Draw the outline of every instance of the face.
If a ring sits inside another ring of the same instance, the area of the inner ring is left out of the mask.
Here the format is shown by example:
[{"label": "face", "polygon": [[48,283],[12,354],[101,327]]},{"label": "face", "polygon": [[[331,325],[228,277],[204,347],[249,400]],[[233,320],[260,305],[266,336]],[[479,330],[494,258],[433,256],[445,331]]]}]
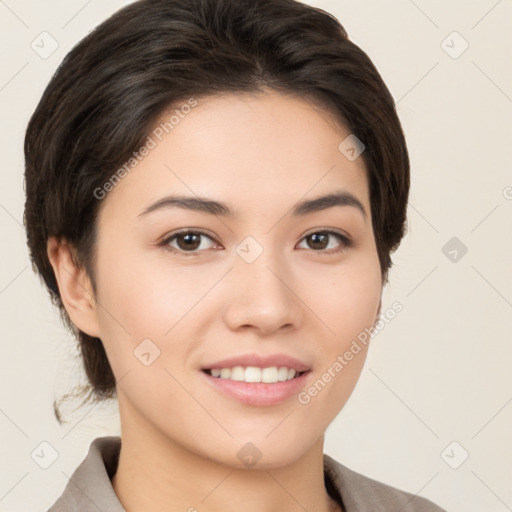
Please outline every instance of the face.
[{"label": "face", "polygon": [[[301,99],[270,93],[258,96],[232,95],[204,98],[171,129],[153,132],[146,156],[106,195],[99,218],[96,270],[99,332],[118,383],[118,396],[123,426],[144,435],[153,435],[212,460],[239,468],[242,464],[237,452],[249,441],[261,452],[260,467],[271,467],[294,460],[314,445],[346,402],[359,377],[367,350],[360,342],[360,350],[348,360],[344,356],[360,333],[373,325],[378,314],[382,282],[372,227],[368,183],[362,157],[350,161],[338,148],[349,133],[324,112]],[[212,200],[226,206],[196,209],[161,199],[178,195],[184,198]],[[299,204],[334,193],[342,195],[336,204],[324,202],[298,208]],[[287,378],[296,370],[296,378],[272,383],[243,382],[237,379],[259,380],[258,370],[244,368],[278,368],[260,372],[266,381]],[[240,367],[217,378],[204,370]]]}]

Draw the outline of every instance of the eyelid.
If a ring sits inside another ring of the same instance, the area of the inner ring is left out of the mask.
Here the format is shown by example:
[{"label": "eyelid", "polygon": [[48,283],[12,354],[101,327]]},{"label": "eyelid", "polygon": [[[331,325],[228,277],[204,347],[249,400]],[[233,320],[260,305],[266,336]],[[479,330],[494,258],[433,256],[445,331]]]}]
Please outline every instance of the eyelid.
[{"label": "eyelid", "polygon": [[[187,256],[197,256],[206,250],[198,251],[183,251],[170,247],[169,244],[174,238],[182,234],[190,233],[202,235],[210,239],[215,243],[220,244],[216,237],[208,231],[202,228],[187,227],[172,232],[164,236],[160,242],[158,242],[158,246],[162,246],[166,249],[176,254]],[[340,249],[334,251],[320,250],[316,251],[312,250],[309,251],[323,255],[338,254],[353,246],[353,240],[349,235],[336,228],[319,227],[313,228],[300,237],[299,243],[312,234],[325,233],[331,235],[335,235],[341,240],[343,247]]]},{"label": "eyelid", "polygon": [[333,233],[338,235],[344,238],[348,241],[352,241],[351,236],[349,235],[345,232],[336,228],[322,227],[318,227],[320,228],[312,228],[314,229],[308,231],[302,236],[301,240],[306,237],[316,233]]},{"label": "eyelid", "polygon": [[217,244],[220,243],[214,235],[208,231],[202,228],[186,227],[188,228],[182,228],[167,234],[156,244],[174,253],[187,256],[192,256],[199,255],[205,250],[199,251],[187,251],[179,250],[169,246],[170,242],[174,239],[181,234],[190,234],[188,233],[198,234],[210,239]]},{"label": "eyelid", "polygon": [[341,240],[342,248],[335,250],[309,250],[309,252],[320,255],[324,256],[328,256],[336,254],[340,254],[344,252],[348,249],[354,246],[354,242],[350,236],[344,232],[336,228],[319,227],[321,228],[315,228],[307,232],[301,237],[300,242],[301,242],[309,236],[313,234],[326,233],[330,235],[334,235]]},{"label": "eyelid", "polygon": [[218,242],[216,236],[211,232],[203,228],[187,227],[173,231],[167,234],[162,237],[162,242],[164,242],[170,238],[180,234],[187,233],[195,233],[202,234]]}]

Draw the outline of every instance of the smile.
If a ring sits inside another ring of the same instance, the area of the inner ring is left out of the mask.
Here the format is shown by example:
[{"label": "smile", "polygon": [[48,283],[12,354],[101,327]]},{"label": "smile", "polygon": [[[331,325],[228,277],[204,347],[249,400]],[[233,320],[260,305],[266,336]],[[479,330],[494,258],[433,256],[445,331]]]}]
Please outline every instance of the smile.
[{"label": "smile", "polygon": [[253,383],[276,383],[291,380],[298,377],[305,372],[298,372],[293,368],[272,366],[263,368],[252,366],[242,367],[244,366],[235,366],[231,368],[218,368],[204,371],[213,377],[235,381]]},{"label": "smile", "polygon": [[[204,377],[206,383],[216,392],[227,398],[232,399],[246,405],[262,407],[274,406],[287,401],[298,394],[306,385],[312,375],[310,370],[299,372],[287,367],[240,367],[216,369],[204,369],[198,373]],[[284,380],[279,380],[280,375]],[[234,380],[237,378],[242,380]]]}]

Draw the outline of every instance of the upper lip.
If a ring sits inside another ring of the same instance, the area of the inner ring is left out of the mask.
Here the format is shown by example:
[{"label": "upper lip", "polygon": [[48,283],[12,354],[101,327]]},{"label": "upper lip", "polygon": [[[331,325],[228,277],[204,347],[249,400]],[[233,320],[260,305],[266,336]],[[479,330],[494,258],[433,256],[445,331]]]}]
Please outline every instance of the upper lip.
[{"label": "upper lip", "polygon": [[250,366],[263,368],[270,367],[282,367],[293,368],[298,372],[302,372],[310,370],[311,366],[296,358],[285,354],[274,354],[266,355],[254,353],[244,354],[216,361],[203,366],[202,369],[205,370],[228,368],[232,368],[236,366]]}]

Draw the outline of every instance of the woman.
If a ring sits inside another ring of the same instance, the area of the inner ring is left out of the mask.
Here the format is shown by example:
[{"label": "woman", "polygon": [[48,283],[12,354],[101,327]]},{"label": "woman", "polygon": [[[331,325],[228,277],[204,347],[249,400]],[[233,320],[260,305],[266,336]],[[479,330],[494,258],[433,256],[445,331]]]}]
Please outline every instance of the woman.
[{"label": "woman", "polygon": [[368,347],[367,336],[380,317],[382,291],[392,264],[390,256],[403,238],[409,185],[409,163],[406,144],[390,93],[367,55],[349,40],[344,29],[332,15],[292,0],[141,0],[119,10],[72,49],[52,79],[28,125],[25,144],[27,197],[25,219],[31,257],[70,329],[76,334],[95,400],[118,397],[122,435],[97,438],[51,511],[230,510],[389,511],[440,511],[432,502],[359,475],[322,453],[325,430],[346,403],[360,375]]}]

